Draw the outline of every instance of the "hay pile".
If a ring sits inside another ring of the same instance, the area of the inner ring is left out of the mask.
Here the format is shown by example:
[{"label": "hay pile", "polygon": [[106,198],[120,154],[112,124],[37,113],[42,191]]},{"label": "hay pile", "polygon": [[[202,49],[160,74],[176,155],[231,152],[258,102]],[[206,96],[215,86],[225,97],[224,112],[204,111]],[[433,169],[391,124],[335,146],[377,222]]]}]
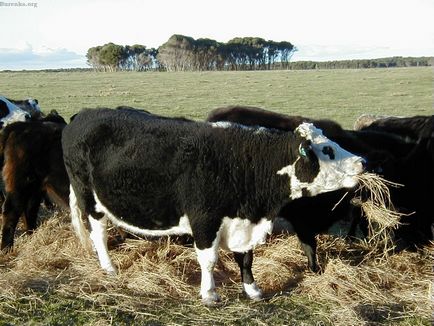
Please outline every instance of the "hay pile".
[{"label": "hay pile", "polygon": [[352,200],[353,204],[361,206],[362,213],[368,222],[368,229],[367,246],[374,252],[378,254],[380,252],[387,256],[393,248],[393,244],[394,230],[399,227],[401,218],[404,214],[397,212],[391,200],[390,187],[401,187],[402,185],[389,181],[373,173],[365,173],[358,176],[359,185],[355,196]]},{"label": "hay pile", "polygon": [[[325,236],[318,236],[318,255],[324,270],[322,274],[317,275],[307,271],[307,259],[301,251],[296,237],[286,235],[272,236],[267,244],[256,249],[253,270],[257,282],[263,289],[268,300],[258,303],[242,301],[239,270],[230,253],[220,251],[220,259],[215,271],[217,290],[223,300],[223,307],[209,310],[201,306],[199,298],[200,270],[193,247],[168,237],[152,240],[127,239],[124,243],[113,241],[110,255],[120,271],[118,276],[108,276],[101,270],[95,254],[84,251],[70,225],[68,213],[63,212],[46,219],[32,236],[23,235],[18,238],[13,252],[0,255],[0,315],[4,317],[18,299],[27,298],[36,305],[43,300],[46,294],[55,294],[64,297],[86,300],[96,306],[126,311],[138,316],[149,316],[158,319],[153,313],[153,309],[171,300],[184,307],[182,312],[174,308],[170,313],[194,324],[242,323],[241,316],[258,314],[258,324],[264,324],[258,312],[269,305],[306,298],[325,308],[319,310],[317,318],[335,325],[364,325],[379,321],[391,323],[414,318],[430,319],[432,312],[431,282],[434,276],[432,265],[432,245],[418,252],[404,252],[386,255],[371,242],[348,243],[344,239]],[[365,212],[369,216],[380,216],[378,207],[392,210],[387,198],[377,197],[383,190],[375,191]],[[400,221],[393,212],[393,222],[376,220],[373,237],[378,239],[378,234],[387,234]],[[113,228],[110,233],[114,240],[117,233]],[[102,324],[109,323],[104,315]],[[185,314],[186,305],[191,313]]]}]

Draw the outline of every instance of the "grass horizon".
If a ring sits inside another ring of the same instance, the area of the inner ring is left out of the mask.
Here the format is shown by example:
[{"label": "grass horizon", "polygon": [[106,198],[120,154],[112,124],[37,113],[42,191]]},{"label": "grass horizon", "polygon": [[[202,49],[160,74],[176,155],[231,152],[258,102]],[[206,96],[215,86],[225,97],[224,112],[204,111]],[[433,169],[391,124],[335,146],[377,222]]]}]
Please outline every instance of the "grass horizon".
[{"label": "grass horizon", "polygon": [[432,88],[432,67],[414,67],[408,68],[355,69],[292,71],[189,72],[44,72],[33,73],[0,72],[0,88],[2,95],[15,99],[21,99],[29,97],[37,98],[43,111],[47,112],[54,109],[68,118],[82,108],[113,107],[124,105],[145,109],[153,113],[170,116],[183,116],[195,119],[204,119],[213,108],[231,105],[244,105],[261,107],[274,111],[294,115],[300,115],[312,118],[323,118],[336,120],[346,128],[352,128],[352,124],[357,117],[365,113],[392,115],[424,115],[433,113]]}]

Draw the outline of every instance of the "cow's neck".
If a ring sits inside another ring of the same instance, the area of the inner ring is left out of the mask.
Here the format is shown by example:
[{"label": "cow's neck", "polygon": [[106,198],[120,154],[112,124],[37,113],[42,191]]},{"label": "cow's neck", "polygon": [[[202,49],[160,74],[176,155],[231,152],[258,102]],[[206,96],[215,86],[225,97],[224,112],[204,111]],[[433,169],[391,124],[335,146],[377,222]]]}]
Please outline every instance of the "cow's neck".
[{"label": "cow's neck", "polygon": [[231,159],[228,162],[232,179],[237,181],[238,190],[246,197],[246,206],[241,208],[241,210],[256,210],[259,215],[262,211],[263,216],[274,217],[285,203],[286,204],[290,199],[290,183],[288,175],[278,175],[277,172],[287,165],[294,163],[297,156],[292,134],[283,134],[263,135],[243,135],[234,139],[230,137],[226,138],[224,146],[217,148],[224,148],[226,152],[224,156]]}]

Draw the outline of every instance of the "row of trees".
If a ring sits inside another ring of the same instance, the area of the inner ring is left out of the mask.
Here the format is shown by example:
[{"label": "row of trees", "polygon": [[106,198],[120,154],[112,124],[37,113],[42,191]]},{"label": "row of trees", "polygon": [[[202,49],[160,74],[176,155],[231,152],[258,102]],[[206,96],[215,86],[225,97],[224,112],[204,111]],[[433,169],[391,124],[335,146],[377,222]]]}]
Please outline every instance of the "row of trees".
[{"label": "row of trees", "polygon": [[284,42],[267,41],[261,38],[251,37],[235,38],[226,43],[222,43],[211,39],[203,38],[195,40],[191,37],[180,35],[172,35],[169,40],[157,49],[148,49],[143,45],[123,46],[112,43],[90,48],[87,53],[88,64],[96,70],[109,71],[126,70],[143,71],[152,69],[156,70],[179,71],[230,70],[285,69],[289,67],[289,62],[296,49],[290,42]]},{"label": "row of trees", "polygon": [[155,48],[148,49],[143,45],[138,44],[130,46],[129,45],[123,46],[112,43],[109,43],[102,46],[98,46],[89,48],[86,56],[88,64],[95,69],[101,71],[116,71],[121,70],[144,71],[156,68],[156,57],[158,52]]},{"label": "row of trees", "polygon": [[434,62],[433,57],[390,57],[386,58],[372,59],[350,60],[328,61],[323,62],[307,61],[290,62],[288,69],[295,70],[318,69],[348,69],[371,68],[405,67],[424,66],[432,66]]},{"label": "row of trees", "polygon": [[296,49],[290,42],[281,42],[269,41],[256,37],[235,38],[225,43],[218,42],[212,39],[202,38],[196,40],[191,37],[180,35],[172,35],[169,40],[157,49],[153,48],[148,49],[143,45],[122,46],[112,43],[90,48],[87,53],[88,64],[94,69],[102,71],[116,71],[121,70],[140,71],[153,70],[186,71],[225,70],[257,70],[290,69],[294,70],[305,69],[346,69],[396,67],[427,66],[433,65],[433,57],[395,57],[375,59],[329,61],[323,62],[307,61],[289,62]]},{"label": "row of trees", "polygon": [[283,41],[281,42],[269,41],[256,37],[238,37],[231,40],[226,43],[222,43],[211,39],[202,38],[196,40],[190,37],[181,35],[174,35],[165,43],[159,47],[157,58],[159,62],[166,70],[171,71],[224,70],[263,70],[277,68],[276,63],[278,62],[281,68],[287,68],[291,57],[296,49],[290,42]]}]

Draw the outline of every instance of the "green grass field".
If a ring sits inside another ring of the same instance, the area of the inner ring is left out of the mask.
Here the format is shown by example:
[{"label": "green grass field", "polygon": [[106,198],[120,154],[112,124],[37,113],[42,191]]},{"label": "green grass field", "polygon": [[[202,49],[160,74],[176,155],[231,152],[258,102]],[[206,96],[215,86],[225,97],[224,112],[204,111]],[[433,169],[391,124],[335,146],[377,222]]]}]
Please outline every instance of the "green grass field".
[{"label": "green grass field", "polygon": [[221,106],[240,104],[263,107],[275,111],[318,118],[333,118],[349,129],[357,117],[364,113],[395,115],[433,114],[433,72],[431,67],[417,68],[346,70],[290,71],[221,72],[173,73],[138,73],[48,72],[8,72],[0,73],[0,90],[2,95],[17,99],[29,97],[37,98],[44,111],[55,109],[68,117],[83,107],[114,107],[120,105],[126,105],[146,109],[152,112],[170,116],[180,115],[196,119],[203,119],[211,109]]},{"label": "green grass field", "polygon": [[[270,298],[261,302],[250,302],[241,296],[238,269],[229,255],[224,255],[216,269],[217,290],[223,297],[223,306],[213,309],[203,307],[198,297],[199,271],[193,250],[163,239],[155,243],[144,241],[127,242],[111,252],[122,273],[115,280],[101,273],[96,256],[83,253],[70,228],[68,215],[44,212],[46,222],[31,236],[19,235],[13,253],[0,253],[0,325],[287,325],[431,325],[432,319],[431,296],[433,275],[432,264],[432,246],[418,252],[405,252],[384,258],[381,253],[369,253],[364,244],[350,244],[326,236],[319,239],[318,254],[324,269],[320,276],[307,272],[306,259],[294,237],[275,238],[257,250],[253,271],[258,282]],[[351,129],[355,118],[364,113],[411,116],[433,114],[433,71],[431,67],[409,68],[349,70],[166,73],[20,72],[0,72],[0,94],[14,99],[37,98],[44,113],[56,108],[66,118],[86,107],[110,107],[128,105],[164,115],[203,119],[212,108],[238,104],[262,107],[279,112],[317,118],[332,118]]]}]

